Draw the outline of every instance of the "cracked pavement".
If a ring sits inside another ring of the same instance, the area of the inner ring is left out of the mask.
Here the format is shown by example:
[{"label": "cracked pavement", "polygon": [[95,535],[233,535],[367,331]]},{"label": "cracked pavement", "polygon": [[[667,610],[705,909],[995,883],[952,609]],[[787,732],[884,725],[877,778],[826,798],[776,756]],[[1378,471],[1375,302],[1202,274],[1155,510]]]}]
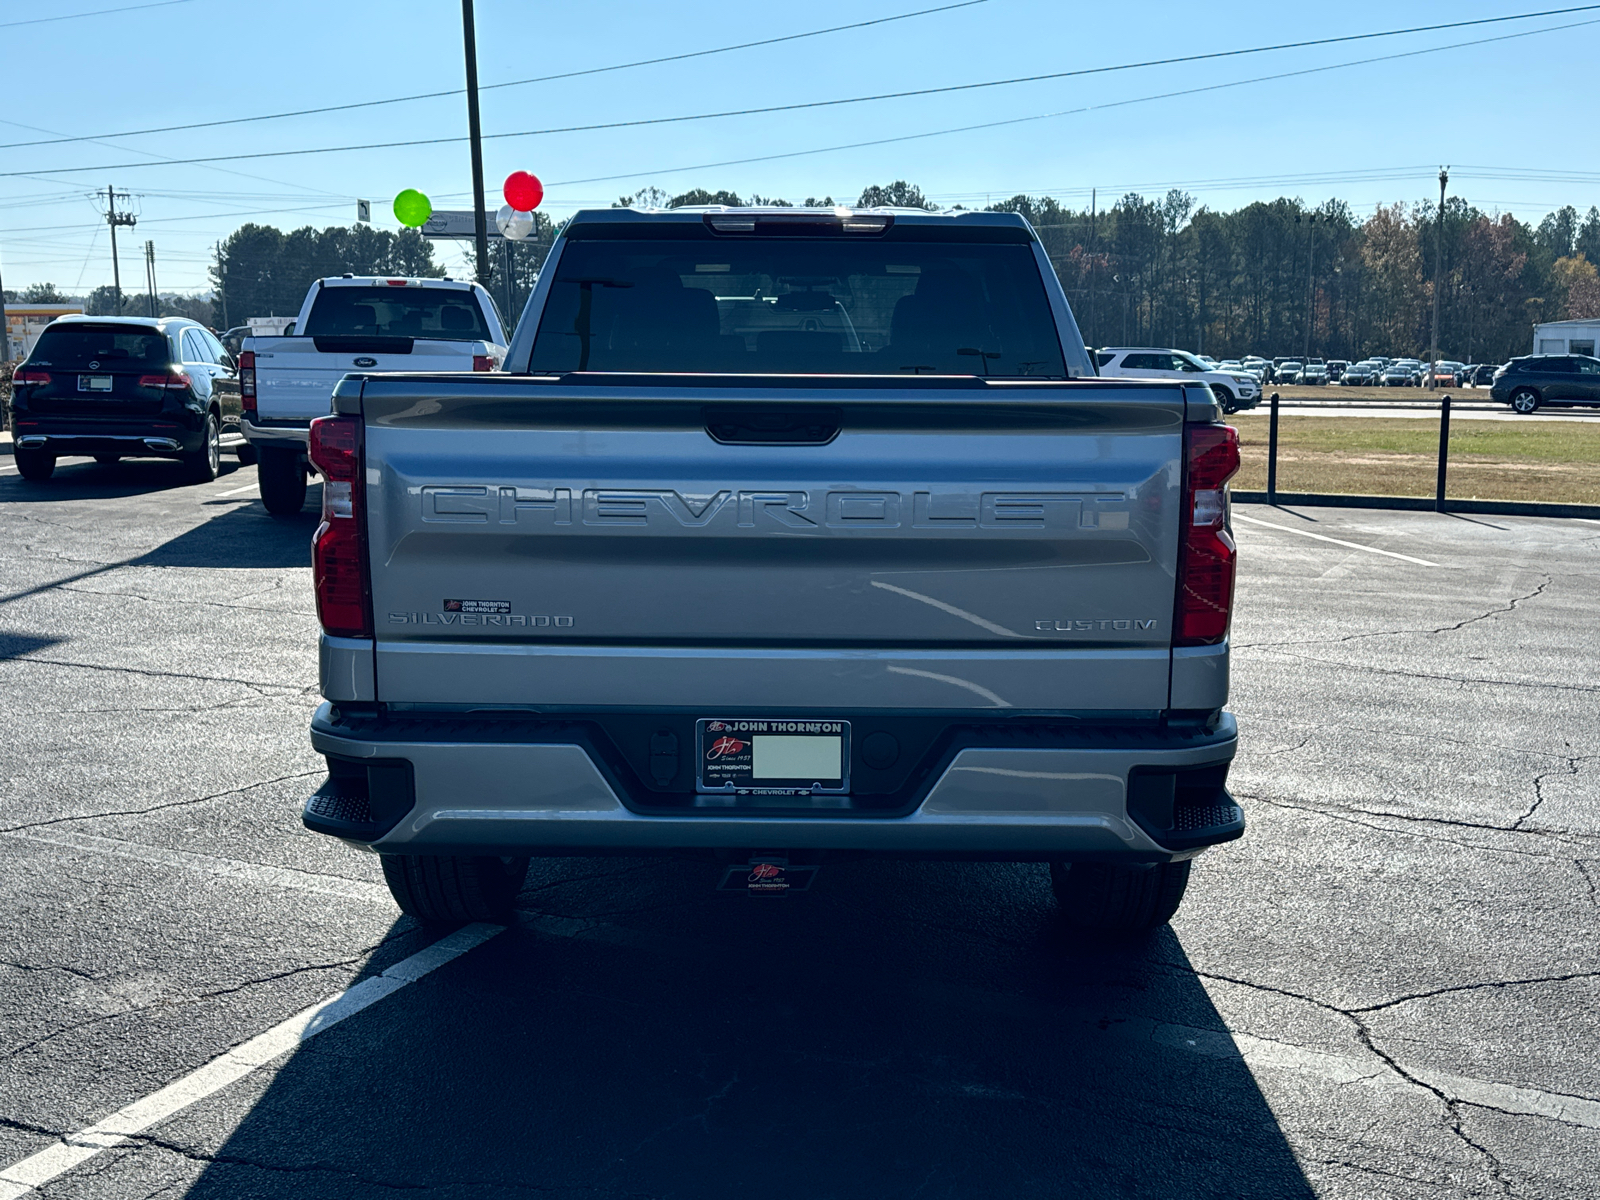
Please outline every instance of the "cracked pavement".
[{"label": "cracked pavement", "polygon": [[[810,894],[763,902],[713,893],[715,867],[690,859],[541,860],[530,870],[515,928],[33,1193],[42,1197],[371,1197],[418,1191],[453,1197],[951,1196],[1588,1198],[1600,1158],[1600,680],[1593,598],[1600,590],[1600,528],[1591,522],[1251,507],[1265,517],[1442,564],[1425,568],[1243,523],[1233,696],[1243,736],[1232,783],[1252,822],[1245,839],[1204,855],[1173,927],[1131,948],[1074,940],[1058,924],[1043,867],[852,860],[826,863]],[[221,498],[251,472],[184,487],[164,463],[65,464],[47,488],[0,475],[0,689],[8,719],[0,743],[0,876],[7,912],[0,970],[0,1168],[155,1091],[303,1009],[414,954],[437,936],[396,915],[372,859],[302,830],[297,810],[320,771],[304,732],[315,698],[315,623],[305,562],[313,517],[275,521],[249,496]]]}]

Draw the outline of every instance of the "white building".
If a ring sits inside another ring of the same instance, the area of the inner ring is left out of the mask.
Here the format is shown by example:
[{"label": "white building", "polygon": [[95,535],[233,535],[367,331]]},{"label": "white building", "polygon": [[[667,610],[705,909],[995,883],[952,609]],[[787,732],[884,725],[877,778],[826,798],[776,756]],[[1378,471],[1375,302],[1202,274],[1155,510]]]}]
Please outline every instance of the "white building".
[{"label": "white building", "polygon": [[40,332],[58,316],[83,313],[83,304],[67,304],[61,305],[16,303],[3,305],[4,318],[9,336],[9,348],[13,359],[18,361],[29,353]]},{"label": "white building", "polygon": [[1600,318],[1590,318],[1541,323],[1534,326],[1533,354],[1578,354],[1595,356],[1597,344],[1600,340]]}]

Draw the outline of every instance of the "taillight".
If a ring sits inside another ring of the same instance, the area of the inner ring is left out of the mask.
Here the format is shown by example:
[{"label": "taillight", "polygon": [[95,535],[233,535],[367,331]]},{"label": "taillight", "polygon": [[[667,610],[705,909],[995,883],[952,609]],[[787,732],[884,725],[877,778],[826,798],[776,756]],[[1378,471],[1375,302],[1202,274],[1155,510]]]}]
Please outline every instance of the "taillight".
[{"label": "taillight", "polygon": [[257,403],[255,351],[241,351],[238,362],[238,375],[242,407],[245,412],[252,414],[257,413]]},{"label": "taillight", "polygon": [[140,376],[138,386],[148,388],[180,390],[190,388],[192,381],[189,376],[181,372],[174,372],[163,374],[149,374]]},{"label": "taillight", "polygon": [[363,464],[361,418],[350,416],[328,416],[315,419],[310,426],[309,458],[324,478],[322,520],[313,539],[313,577],[319,620],[325,632],[334,636],[371,638],[373,632],[365,537]]},{"label": "taillight", "polygon": [[494,363],[491,356],[483,355],[475,355],[473,358],[473,371],[478,372],[488,372],[494,370]]},{"label": "taillight", "polygon": [[14,385],[37,384],[48,384],[52,378],[48,372],[33,370],[22,370],[15,373],[12,381]]},{"label": "taillight", "polygon": [[1227,483],[1241,467],[1237,429],[1220,425],[1194,425],[1185,429],[1184,499],[1179,553],[1174,646],[1215,644],[1227,638],[1235,581],[1236,547],[1226,527],[1228,511]]}]

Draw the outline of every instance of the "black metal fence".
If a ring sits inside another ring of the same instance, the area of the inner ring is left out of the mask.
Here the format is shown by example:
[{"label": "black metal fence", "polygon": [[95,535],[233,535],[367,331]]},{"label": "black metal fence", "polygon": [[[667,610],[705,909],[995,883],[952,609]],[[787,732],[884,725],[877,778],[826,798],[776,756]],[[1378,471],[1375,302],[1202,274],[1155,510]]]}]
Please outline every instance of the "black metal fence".
[{"label": "black metal fence", "polygon": [[1342,507],[1384,508],[1467,513],[1499,513],[1513,515],[1568,516],[1591,518],[1600,517],[1600,505],[1467,499],[1450,499],[1447,494],[1450,442],[1451,396],[1444,395],[1438,403],[1439,428],[1435,492],[1432,499],[1416,496],[1393,496],[1329,493],[1280,492],[1277,485],[1278,476],[1280,396],[1276,391],[1269,398],[1269,412],[1266,487],[1264,492],[1234,491],[1234,500],[1242,502],[1262,502],[1272,505],[1285,504]]}]

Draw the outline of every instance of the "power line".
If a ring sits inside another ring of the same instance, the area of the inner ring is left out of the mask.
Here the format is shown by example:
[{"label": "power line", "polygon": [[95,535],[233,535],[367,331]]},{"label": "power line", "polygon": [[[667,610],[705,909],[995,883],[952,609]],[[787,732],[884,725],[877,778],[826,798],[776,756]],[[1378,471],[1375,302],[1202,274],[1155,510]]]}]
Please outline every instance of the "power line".
[{"label": "power line", "polygon": [[[1600,10],[1600,3],[1572,8],[1333,37],[1013,78],[836,99],[706,113],[482,135],[484,140],[596,131],[785,112],[950,93],[1171,65],[1504,22],[1557,14]],[[446,137],[164,160],[172,166],[462,143],[467,137]],[[1387,56],[1141,98],[1118,105],[1172,97],[1366,63],[1384,61],[1505,40],[1596,23],[1587,21]],[[812,150],[671,169],[666,172],[744,164],[825,152],[831,149],[861,148],[947,133],[977,130],[1118,106],[1112,104],[963,127],[955,129]],[[155,164],[124,163],[52,169],[57,173],[120,170]],[[635,172],[561,183],[610,182],[651,173]],[[23,173],[0,173],[0,179]]]},{"label": "power line", "polygon": [[[206,165],[205,169],[246,179],[252,179],[290,188],[297,188],[301,191],[331,196],[338,195],[319,188],[296,184],[222,167]],[[138,153],[157,162],[139,165],[156,165],[171,164],[174,160],[155,152],[134,148],[127,148],[129,152]],[[40,132],[55,133],[50,130],[13,121],[0,121],[1,123]],[[96,139],[86,139],[110,149],[125,149],[109,142]],[[36,179],[43,178],[36,173],[28,173],[25,178]],[[64,184],[70,181],[52,181]]]},{"label": "power line", "polygon": [[812,149],[685,166],[553,182],[546,187],[561,187],[623,180],[787,159],[854,149],[868,148],[959,133],[978,131],[1192,95],[1443,52],[1479,45],[1499,42],[1600,23],[1600,18],[1586,21],[1370,58],[1155,94],[1054,112]]},{"label": "power line", "polygon": [[[315,205],[295,207],[278,206],[270,208],[246,210],[229,210],[169,217],[141,218],[145,224],[193,222],[213,219],[284,213],[297,213],[313,215],[327,209],[336,209],[346,207],[345,201],[334,204]],[[93,224],[23,227],[1,230],[9,238],[14,234],[44,231],[49,232],[97,228],[102,222]],[[23,242],[28,239],[16,239]]]},{"label": "power line", "polygon": [[[1297,174],[1124,182],[1101,186],[1099,190],[1142,193],[1174,188],[1197,191],[1233,190],[1380,182],[1402,182],[1431,177],[1435,168],[1427,164],[1367,170],[1329,171]],[[1495,166],[1469,166],[1452,168],[1460,178],[1541,183],[1600,183],[1600,172],[1552,172],[1545,169]],[[293,204],[268,208],[223,210],[178,216],[140,218],[143,224],[184,223],[277,213],[315,214],[344,206],[342,202],[311,205]],[[977,192],[929,192],[930,197],[952,201],[1016,195],[1057,198],[1088,197],[1090,187],[1008,186]],[[104,221],[70,225],[55,224],[0,229],[11,245],[41,246],[53,241],[48,235],[102,228]],[[302,197],[265,194],[242,194],[249,199],[300,201]],[[227,193],[195,193],[196,198],[227,198]],[[175,195],[167,192],[141,192],[146,198]],[[55,242],[62,247],[76,247],[76,240]],[[63,198],[74,199],[85,194],[77,191]]]},{"label": "power line", "polygon": [[[674,62],[783,43],[921,17],[988,3],[990,0],[958,0],[958,2],[896,15],[754,41],[660,57],[479,86],[480,92],[568,79]],[[88,135],[0,145],[0,149],[10,149],[191,130],[353,110],[421,100],[465,95],[465,89],[453,89],[253,116],[151,128],[110,134]],[[172,4],[189,0],[166,0]]]},{"label": "power line", "polygon": [[155,0],[155,2],[88,12],[30,19],[26,20],[0,23],[0,29],[11,28],[126,12],[189,3],[194,0]]}]

